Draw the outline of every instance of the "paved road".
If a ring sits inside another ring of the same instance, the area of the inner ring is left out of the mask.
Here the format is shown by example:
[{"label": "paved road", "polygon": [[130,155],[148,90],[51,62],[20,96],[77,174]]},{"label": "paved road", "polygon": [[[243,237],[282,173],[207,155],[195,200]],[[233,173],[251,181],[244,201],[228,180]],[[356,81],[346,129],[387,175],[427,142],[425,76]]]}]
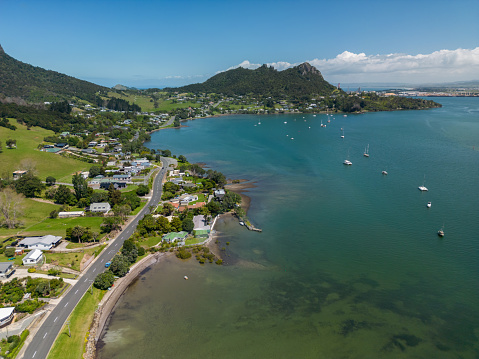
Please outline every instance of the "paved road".
[{"label": "paved road", "polygon": [[172,159],[166,158],[162,158],[164,166],[156,177],[153,186],[153,193],[150,201],[148,205],[144,207],[137,217],[129,224],[115,240],[114,242],[107,247],[81,277],[78,281],[62,299],[46,319],[33,338],[25,352],[23,358],[28,359],[42,359],[47,357],[50,349],[68,317],[92,283],[97,275],[105,270],[105,263],[111,260],[121,247],[124,241],[129,238],[134,231],[139,221],[148,212],[151,205],[157,205],[161,198],[162,187],[161,183],[170,163],[172,163]]}]

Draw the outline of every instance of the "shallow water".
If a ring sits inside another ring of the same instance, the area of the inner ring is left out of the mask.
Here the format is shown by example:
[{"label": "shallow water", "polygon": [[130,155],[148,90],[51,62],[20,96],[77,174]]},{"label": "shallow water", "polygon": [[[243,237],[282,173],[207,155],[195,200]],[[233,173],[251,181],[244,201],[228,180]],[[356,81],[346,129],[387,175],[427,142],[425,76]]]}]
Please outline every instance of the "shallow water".
[{"label": "shallow water", "polygon": [[[326,115],[233,116],[189,121],[186,128],[156,132],[147,146],[185,155],[190,162],[203,162],[233,178],[245,178],[257,184],[247,193],[252,200],[248,216],[264,233],[248,232],[234,220],[224,219],[218,222],[221,246],[228,241],[224,266],[198,264],[194,259],[184,262],[174,258],[154,266],[129,289],[116,308],[99,350],[99,358],[190,358],[222,356],[232,358],[476,358],[479,352],[479,282],[477,275],[479,260],[479,200],[479,98],[439,98],[444,108],[424,111],[385,112],[344,117],[338,114],[328,124]],[[444,225],[446,236],[441,240],[435,232]],[[424,183],[430,191],[422,193],[416,188]],[[370,158],[363,157],[364,148],[369,144]],[[341,164],[347,157],[353,162],[352,167]],[[345,139],[340,139],[340,128],[344,128]],[[432,201],[432,209],[425,208],[428,201]],[[320,128],[321,119],[328,127]]]}]

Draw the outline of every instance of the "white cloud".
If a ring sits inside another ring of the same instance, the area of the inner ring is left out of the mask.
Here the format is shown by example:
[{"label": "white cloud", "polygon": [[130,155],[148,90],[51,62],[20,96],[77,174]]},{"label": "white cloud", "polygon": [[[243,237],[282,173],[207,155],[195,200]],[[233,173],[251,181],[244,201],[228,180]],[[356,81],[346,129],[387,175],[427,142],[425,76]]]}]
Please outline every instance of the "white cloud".
[{"label": "white cloud", "polygon": [[[354,82],[409,82],[413,83],[424,82],[439,82],[475,80],[479,79],[479,47],[472,49],[441,50],[428,54],[409,55],[405,54],[367,55],[363,53],[358,54],[346,51],[331,59],[321,59],[305,60],[320,70],[324,77],[329,81]],[[266,64],[279,70],[283,70],[298,65],[299,63],[276,62]],[[240,64],[229,69],[240,67],[252,69],[262,66],[245,60]]]}]

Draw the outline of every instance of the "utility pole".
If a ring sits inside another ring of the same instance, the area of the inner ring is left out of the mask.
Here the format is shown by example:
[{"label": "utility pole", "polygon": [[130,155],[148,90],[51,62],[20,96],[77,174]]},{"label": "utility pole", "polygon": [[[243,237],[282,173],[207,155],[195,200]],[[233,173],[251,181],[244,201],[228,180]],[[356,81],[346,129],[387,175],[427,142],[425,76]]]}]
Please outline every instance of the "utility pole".
[{"label": "utility pole", "polygon": [[65,323],[68,325],[68,329],[69,333],[68,334],[71,339],[70,323],[70,320],[69,320]]}]

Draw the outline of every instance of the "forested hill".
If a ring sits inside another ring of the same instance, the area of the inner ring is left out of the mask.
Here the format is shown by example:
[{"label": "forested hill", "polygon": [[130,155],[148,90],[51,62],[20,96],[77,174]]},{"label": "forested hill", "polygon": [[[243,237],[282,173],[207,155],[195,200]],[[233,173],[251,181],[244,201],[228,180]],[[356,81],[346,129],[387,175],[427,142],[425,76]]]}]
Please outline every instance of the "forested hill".
[{"label": "forested hill", "polygon": [[227,95],[235,95],[258,94],[265,96],[271,96],[277,98],[284,96],[298,98],[305,95],[314,95],[327,96],[332,94],[337,88],[325,81],[319,70],[307,63],[304,63],[298,66],[281,71],[278,71],[271,67],[264,65],[254,70],[245,69],[241,67],[223,72],[212,77],[203,83],[194,84],[178,88],[169,88],[165,90],[173,91],[199,93],[201,92],[210,93],[221,93]]},{"label": "forested hill", "polygon": [[55,101],[74,98],[75,97],[89,101],[93,101],[98,91],[108,91],[107,88],[63,74],[53,71],[30,65],[17,60],[5,53],[0,45],[0,99],[6,97],[21,98],[30,103],[48,101]]}]

